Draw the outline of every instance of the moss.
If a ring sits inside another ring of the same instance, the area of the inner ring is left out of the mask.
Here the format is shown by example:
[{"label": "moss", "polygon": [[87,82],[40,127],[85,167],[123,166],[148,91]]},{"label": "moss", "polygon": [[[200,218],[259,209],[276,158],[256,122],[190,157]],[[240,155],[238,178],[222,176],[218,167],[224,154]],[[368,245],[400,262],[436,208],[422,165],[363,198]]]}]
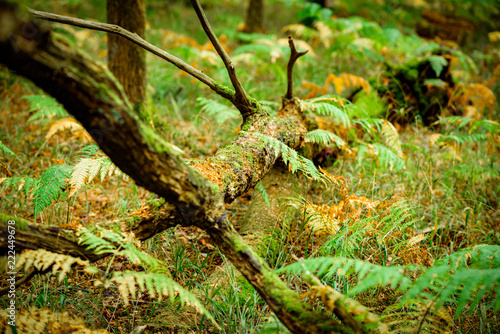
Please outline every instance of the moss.
[{"label": "moss", "polygon": [[178,152],[171,148],[170,144],[169,144],[162,138],[150,127],[142,123],[139,123],[139,130],[143,138],[148,145],[150,149],[157,153],[166,153],[170,156],[180,158],[180,154]]},{"label": "moss", "polygon": [[147,205],[154,210],[156,210],[160,208],[164,203],[165,205],[165,200],[162,198],[156,198],[149,201],[148,201]]},{"label": "moss", "polygon": [[15,229],[22,230],[28,230],[29,222],[26,220],[22,218],[11,216],[6,214],[0,213],[0,223],[7,225],[9,221],[15,221],[14,225],[10,225],[15,227]]},{"label": "moss", "polygon": [[230,99],[234,99],[235,93],[232,89],[224,85],[217,82],[216,81],[214,85],[215,87],[215,91],[221,95],[225,97],[229,97]]},{"label": "moss", "polygon": [[249,131],[251,128],[253,124],[254,123],[248,120],[243,124],[243,125],[241,129],[241,131]]},{"label": "moss", "polygon": [[[282,280],[273,272],[269,269],[263,269],[263,275],[265,279],[265,283],[270,292],[271,297],[275,299],[284,306],[288,313],[297,317],[300,323],[309,325],[313,324],[317,324],[320,329],[327,331],[332,330],[334,326],[333,319],[330,322],[325,315],[309,310],[302,302],[298,300],[299,297],[296,292],[290,290]],[[322,323],[326,325],[321,326]]]},{"label": "moss", "polygon": [[208,184],[211,192],[214,196],[215,195],[219,193],[220,193],[220,191],[219,187],[216,183],[212,182],[209,182]]}]

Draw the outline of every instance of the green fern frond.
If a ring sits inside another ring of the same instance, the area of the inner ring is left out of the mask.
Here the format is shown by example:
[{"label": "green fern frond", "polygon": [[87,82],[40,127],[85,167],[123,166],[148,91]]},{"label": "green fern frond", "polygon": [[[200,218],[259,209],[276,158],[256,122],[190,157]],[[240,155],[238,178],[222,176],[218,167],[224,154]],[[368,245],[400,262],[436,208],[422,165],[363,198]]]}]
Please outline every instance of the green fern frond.
[{"label": "green fern frond", "polygon": [[13,186],[13,187],[17,186],[17,191],[22,191],[20,190],[24,189],[24,193],[27,198],[29,194],[36,185],[37,181],[37,179],[36,178],[28,177],[9,177],[11,178],[6,178],[1,181],[0,180],[0,185],[1,183],[3,189],[7,189],[8,187]]},{"label": "green fern frond", "polygon": [[72,166],[62,165],[57,165],[49,167],[45,172],[44,170],[37,182],[35,189],[33,192],[34,198],[35,219],[42,210],[51,204],[53,200],[57,200],[62,194],[66,187],[66,181],[69,177],[73,168]]},{"label": "green fern frond", "polygon": [[87,246],[86,250],[93,250],[97,254],[105,254],[110,253],[117,254],[116,246],[111,242],[95,235],[87,229],[83,229],[78,233],[79,239],[79,243],[82,245]]},{"label": "green fern frond", "polygon": [[[279,273],[287,272],[295,274],[299,274],[309,271],[326,280],[331,279],[337,276],[348,277],[356,275],[358,280],[357,284],[349,290],[348,295],[353,295],[364,292],[378,286],[387,286],[403,293],[402,304],[406,301],[415,299],[424,300],[433,300],[437,310],[447,302],[457,303],[457,307],[455,315],[457,318],[463,311],[465,306],[469,303],[469,310],[473,310],[485,296],[489,296],[485,308],[500,309],[500,295],[498,291],[500,284],[500,246],[482,245],[471,249],[467,249],[435,262],[433,266],[426,268],[422,266],[393,266],[387,267],[369,263],[360,260],[337,257],[326,257],[312,258],[291,264],[278,270]],[[421,273],[415,281],[410,278]],[[482,260],[486,260],[486,266]]]},{"label": "green fern frond", "polygon": [[93,249],[98,254],[103,254],[108,253],[125,256],[130,262],[140,265],[149,272],[161,273],[162,274],[171,277],[167,264],[139,250],[122,235],[110,230],[98,229],[100,236],[98,236],[86,229],[82,229],[79,233],[79,240],[80,244],[87,246],[87,249]]},{"label": "green fern frond", "polygon": [[466,267],[477,269],[485,269],[500,268],[500,246],[494,245],[477,245],[476,247],[460,250],[446,257],[436,261],[435,265],[449,265],[453,268]]},{"label": "green fern frond", "polygon": [[473,118],[468,117],[458,116],[447,116],[449,117],[444,117],[437,121],[432,124],[440,124],[444,125],[449,124],[449,125],[458,126],[458,128],[462,128],[474,122]]},{"label": "green fern frond", "polygon": [[346,145],[345,141],[333,133],[329,131],[317,129],[318,130],[314,130],[307,133],[305,138],[305,142],[309,142],[326,146],[329,145],[334,144],[339,147],[343,147]]},{"label": "green fern frond", "polygon": [[366,262],[361,260],[331,257],[320,257],[316,258],[312,258],[293,263],[276,271],[280,273],[286,272],[294,274],[300,274],[308,271],[325,280],[331,279],[335,276],[340,275],[346,277],[356,274],[358,278],[358,284],[348,292],[348,296],[352,296],[378,286],[389,286],[394,289],[399,288],[404,291],[412,284],[411,279],[404,274],[408,267],[398,266],[386,267]]},{"label": "green fern frond", "polygon": [[80,150],[78,151],[76,155],[81,159],[82,158],[91,158],[95,156],[99,151],[100,150],[98,146],[94,144],[92,144],[84,147]]},{"label": "green fern frond", "polygon": [[448,62],[444,57],[435,55],[433,55],[428,58],[429,62],[437,77],[439,77],[443,69],[448,63]]},{"label": "green fern frond", "polygon": [[259,192],[266,204],[270,207],[270,198],[264,187],[260,181],[255,187],[255,189]]},{"label": "green fern frond", "polygon": [[17,156],[14,152],[10,150],[7,146],[0,141],[0,151],[1,155],[6,157],[13,156],[13,157]]},{"label": "green fern frond", "polygon": [[378,163],[385,168],[391,170],[395,168],[397,171],[402,170],[406,167],[404,161],[395,153],[384,145],[378,143],[374,143],[369,145],[361,145],[359,149],[358,155],[358,159],[359,163],[369,160],[369,155],[375,155]]},{"label": "green fern frond", "polygon": [[223,104],[218,102],[214,100],[208,99],[199,96],[196,100],[197,104],[201,109],[203,111],[211,118],[215,120],[219,125],[230,120],[237,120],[241,118],[240,114],[234,107]]},{"label": "green fern frond", "polygon": [[382,131],[382,127],[385,121],[384,119],[378,118],[364,118],[360,119],[357,119],[352,123],[360,125],[365,132],[369,133],[374,136],[381,133]]},{"label": "green fern frond", "polygon": [[462,145],[471,144],[483,141],[489,138],[486,134],[474,133],[472,134],[459,135],[449,134],[440,136],[440,137],[436,143],[438,144],[441,143],[455,143],[459,145]]},{"label": "green fern frond", "polygon": [[[294,150],[290,148],[275,138],[269,137],[259,133],[252,133],[261,140],[265,141],[277,154],[281,153],[281,156],[285,164],[289,165],[290,170],[293,174],[297,171],[304,173],[307,177],[316,180],[323,180],[323,176],[318,170],[312,161],[300,155]],[[240,133],[245,134],[242,130]]]},{"label": "green fern frond", "polygon": [[36,111],[26,122],[42,122],[48,118],[59,117],[69,117],[67,112],[54,98],[44,95],[30,95],[23,98],[29,102],[30,102],[31,108],[28,110],[29,112]]},{"label": "green fern frond", "polygon": [[[396,248],[406,244],[405,233],[406,229],[413,230],[419,225],[419,221],[414,218],[414,210],[411,205],[403,201],[394,204],[389,208],[387,213],[383,213],[362,218],[356,221],[348,221],[338,232],[334,234],[321,246],[317,252],[322,255],[330,255],[335,254],[341,256],[359,256],[363,257],[366,254],[357,254],[354,250],[359,249],[359,244],[364,243],[373,243],[375,248],[381,245],[385,248]],[[367,237],[371,235],[379,235],[380,237],[375,239]],[[400,234],[399,238],[393,237]],[[379,224],[375,224],[378,220]]]},{"label": "green fern frond", "polygon": [[315,103],[301,102],[301,108],[306,111],[309,111],[318,115],[323,116],[327,116],[331,117],[344,127],[347,128],[351,126],[351,122],[349,117],[346,112],[339,107],[335,103],[313,102]]}]

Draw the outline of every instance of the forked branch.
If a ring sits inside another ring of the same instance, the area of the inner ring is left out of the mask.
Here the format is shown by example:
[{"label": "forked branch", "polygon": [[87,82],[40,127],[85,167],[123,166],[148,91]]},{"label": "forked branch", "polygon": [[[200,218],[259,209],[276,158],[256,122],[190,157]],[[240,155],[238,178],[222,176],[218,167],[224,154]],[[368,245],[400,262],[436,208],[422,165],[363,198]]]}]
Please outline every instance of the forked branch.
[{"label": "forked branch", "polygon": [[235,90],[235,99],[239,102],[236,106],[240,111],[244,119],[253,114],[256,106],[252,104],[237,75],[234,64],[214,33],[202,8],[198,0],[190,0],[195,11],[206,34],[212,43],[215,49],[221,58],[228,72],[232,84]]},{"label": "forked branch", "polygon": [[293,97],[293,68],[294,64],[298,58],[304,55],[309,51],[307,50],[303,52],[299,52],[296,50],[292,36],[289,36],[288,39],[289,45],[291,52],[289,61],[287,67],[287,80],[288,84],[287,88],[287,92],[285,96],[286,99],[292,99]]},{"label": "forked branch", "polygon": [[136,34],[117,25],[91,21],[40,11],[29,9],[29,12],[35,17],[43,20],[65,24],[84,28],[116,34],[125,38],[148,51],[163,59],[189,74],[203,83],[218,94],[234,103],[235,96],[221,85],[201,71],[195,68],[182,60],[155,46],[145,40]]}]

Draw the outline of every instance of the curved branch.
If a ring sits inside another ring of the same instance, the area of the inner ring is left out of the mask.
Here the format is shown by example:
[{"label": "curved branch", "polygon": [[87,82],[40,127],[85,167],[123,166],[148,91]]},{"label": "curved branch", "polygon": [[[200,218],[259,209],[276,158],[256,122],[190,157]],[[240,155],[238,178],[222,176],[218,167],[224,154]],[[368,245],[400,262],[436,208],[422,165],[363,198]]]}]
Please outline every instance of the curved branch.
[{"label": "curved branch", "polygon": [[292,99],[293,97],[293,67],[295,63],[298,58],[304,55],[309,51],[307,50],[303,52],[298,52],[295,47],[292,36],[289,36],[288,39],[289,45],[291,52],[289,61],[287,67],[287,81],[288,83],[287,92],[285,96],[286,99]]},{"label": "curved branch", "polygon": [[197,0],[190,0],[195,11],[206,34],[212,43],[215,49],[221,58],[228,72],[232,84],[235,90],[235,99],[239,101],[236,106],[240,111],[244,119],[250,116],[256,112],[256,105],[252,104],[237,75],[234,64],[214,33],[202,8],[200,2]]},{"label": "curved branch", "polygon": [[55,14],[39,11],[32,9],[27,10],[35,17],[43,20],[71,25],[84,28],[116,34],[125,38],[148,51],[163,59],[189,74],[203,83],[218,94],[232,102],[234,99],[233,93],[229,90],[221,85],[201,71],[197,69],[180,59],[146,41],[138,35],[127,30],[117,25],[91,21]]}]

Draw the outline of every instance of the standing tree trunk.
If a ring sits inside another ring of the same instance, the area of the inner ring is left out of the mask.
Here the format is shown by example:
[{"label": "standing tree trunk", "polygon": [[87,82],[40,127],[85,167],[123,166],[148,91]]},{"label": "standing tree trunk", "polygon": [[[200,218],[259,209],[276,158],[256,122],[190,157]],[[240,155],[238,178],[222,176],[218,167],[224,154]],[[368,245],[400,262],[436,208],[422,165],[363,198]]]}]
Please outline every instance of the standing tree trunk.
[{"label": "standing tree trunk", "polygon": [[246,17],[244,26],[242,30],[247,33],[260,33],[264,32],[263,25],[263,17],[264,5],[263,0],[250,0],[248,5]]},{"label": "standing tree trunk", "polygon": [[[112,33],[108,33],[108,67],[122,85],[129,99],[134,105],[143,102],[145,93],[146,79],[146,55],[145,50],[124,38]],[[145,24],[146,20],[144,0],[107,0],[107,19],[108,23],[118,25],[144,38],[145,34]]]}]

